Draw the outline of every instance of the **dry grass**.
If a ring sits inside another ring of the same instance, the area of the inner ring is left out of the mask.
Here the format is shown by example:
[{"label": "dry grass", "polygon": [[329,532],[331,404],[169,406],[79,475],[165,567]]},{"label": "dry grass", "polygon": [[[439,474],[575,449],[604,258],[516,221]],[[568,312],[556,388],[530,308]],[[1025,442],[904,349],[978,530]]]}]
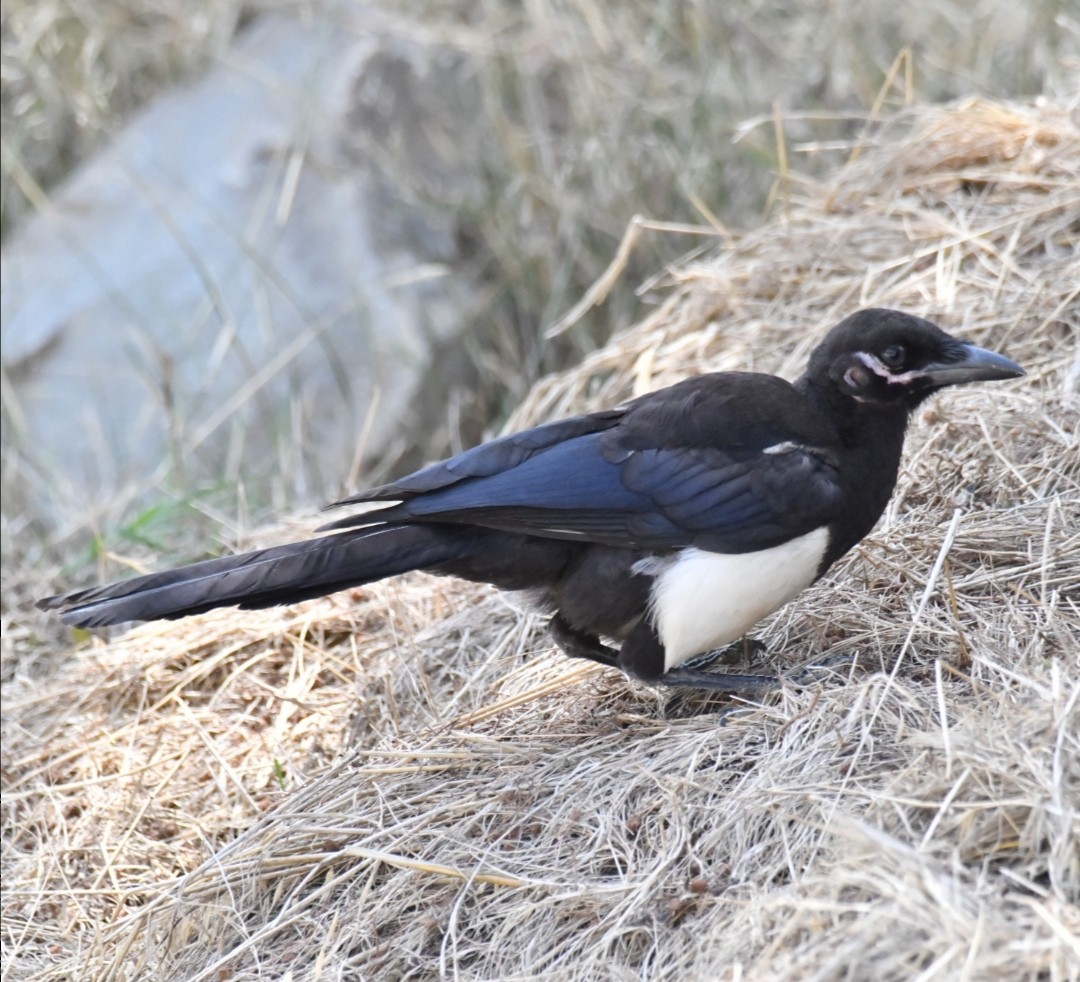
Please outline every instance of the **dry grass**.
[{"label": "dry grass", "polygon": [[822,186],[787,174],[776,219],[707,262],[674,270],[669,302],[574,370],[537,386],[517,422],[614,400],[706,367],[796,371],[821,332],[842,314],[867,303],[907,308],[1007,352],[1030,369],[1025,381],[947,393],[915,421],[899,489],[880,528],[826,579],[764,626],[771,661],[787,667],[823,652],[854,653],[875,670],[751,705],[673,699],[554,653],[538,619],[505,594],[418,575],[277,612],[218,613],[82,645],[44,682],[13,668],[4,713],[4,979],[462,978],[473,979],[1075,979],[1080,977],[1080,198],[1080,132],[1065,106],[968,105],[914,109],[867,133],[852,161]]},{"label": "dry grass", "polygon": [[2,93],[0,104],[4,120],[4,156],[0,194],[0,227],[6,232],[36,204],[40,189],[53,186],[115,131],[126,116],[166,86],[224,51],[243,17],[255,5],[236,0],[15,0],[5,4],[0,34]]}]

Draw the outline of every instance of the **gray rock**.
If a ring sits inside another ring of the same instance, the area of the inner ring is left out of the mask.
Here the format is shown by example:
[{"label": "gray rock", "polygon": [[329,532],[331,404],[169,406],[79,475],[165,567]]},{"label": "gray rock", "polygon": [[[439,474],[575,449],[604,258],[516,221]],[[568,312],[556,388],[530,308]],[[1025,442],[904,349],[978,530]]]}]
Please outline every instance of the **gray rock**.
[{"label": "gray rock", "polygon": [[[284,497],[322,497],[342,482],[352,466],[369,411],[377,404],[365,441],[372,456],[390,451],[437,351],[448,349],[465,322],[470,298],[445,273],[455,248],[451,225],[408,201],[364,157],[380,141],[416,141],[417,171],[445,191],[461,178],[425,150],[434,128],[466,140],[475,110],[463,96],[455,60],[379,29],[377,14],[351,6],[348,15],[308,24],[278,14],[259,19],[223,60],[197,81],[164,94],[129,122],[107,150],[81,168],[7,244],[3,254],[2,353],[5,378],[4,440],[51,478],[43,483],[58,496],[76,490],[90,502],[127,497],[177,475],[224,484],[246,477],[287,473],[294,482]],[[47,493],[24,506],[50,509]]]}]

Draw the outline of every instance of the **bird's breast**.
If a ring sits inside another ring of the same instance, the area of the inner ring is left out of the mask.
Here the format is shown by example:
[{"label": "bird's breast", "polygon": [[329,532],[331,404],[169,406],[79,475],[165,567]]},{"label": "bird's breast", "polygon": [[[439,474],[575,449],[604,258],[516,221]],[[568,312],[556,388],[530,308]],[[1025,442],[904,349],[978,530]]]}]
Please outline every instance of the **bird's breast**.
[{"label": "bird's breast", "polygon": [[790,600],[814,581],[829,544],[829,530],[823,526],[778,546],[754,552],[738,554],[722,554],[689,547],[672,556],[639,563],[639,571],[653,574],[654,580],[650,600],[650,614],[665,651],[665,670],[669,670],[690,658],[735,641],[749,631],[756,623]]}]

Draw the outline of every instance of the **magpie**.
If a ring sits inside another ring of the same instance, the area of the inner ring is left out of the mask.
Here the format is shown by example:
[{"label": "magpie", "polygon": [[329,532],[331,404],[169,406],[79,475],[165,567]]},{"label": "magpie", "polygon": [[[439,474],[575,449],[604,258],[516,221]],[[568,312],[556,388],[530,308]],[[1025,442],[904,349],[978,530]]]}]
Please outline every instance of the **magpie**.
[{"label": "magpie", "polygon": [[927,320],[893,310],[864,309],[839,322],[813,351],[803,375],[793,383],[767,374],[728,371],[692,377],[609,409],[551,422],[485,443],[395,481],[327,506],[367,505],[367,509],[324,525],[311,539],[207,561],[39,601],[71,625],[93,628],[136,620],[173,619],[233,604],[246,610],[289,604],[415,570],[486,582],[508,591],[529,591],[550,617],[550,632],[565,653],[611,666],[648,683],[746,693],[780,683],[778,678],[704,670],[708,654],[743,637],[752,626],[810,585],[870,531],[886,507],[896,482],[908,418],[927,397],[949,385],[1020,377],[1025,371],[1008,358],[954,338]]}]

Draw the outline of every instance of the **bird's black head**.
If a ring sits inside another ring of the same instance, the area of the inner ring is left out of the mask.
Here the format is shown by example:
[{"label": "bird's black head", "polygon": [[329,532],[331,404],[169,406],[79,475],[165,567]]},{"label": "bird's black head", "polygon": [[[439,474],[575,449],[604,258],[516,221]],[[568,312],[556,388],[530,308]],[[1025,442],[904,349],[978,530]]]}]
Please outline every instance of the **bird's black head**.
[{"label": "bird's black head", "polygon": [[971,382],[1008,379],[1025,375],[1024,370],[1004,356],[958,340],[925,319],[886,309],[866,309],[853,314],[834,327],[812,354],[802,383],[818,389],[826,388],[863,405],[911,410],[932,393],[947,386]]}]

